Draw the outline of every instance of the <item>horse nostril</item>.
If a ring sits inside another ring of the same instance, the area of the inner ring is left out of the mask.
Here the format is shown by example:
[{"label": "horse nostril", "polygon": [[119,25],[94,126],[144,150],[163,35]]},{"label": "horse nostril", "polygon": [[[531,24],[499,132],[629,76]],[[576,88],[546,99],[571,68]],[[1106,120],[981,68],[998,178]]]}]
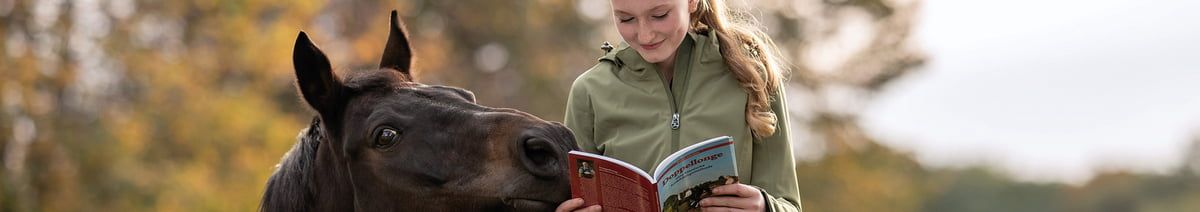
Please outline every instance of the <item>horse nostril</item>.
[{"label": "horse nostril", "polygon": [[522,145],[523,151],[522,160],[528,170],[535,175],[541,177],[553,177],[559,174],[561,167],[559,167],[559,158],[562,153],[555,145],[546,139],[538,138],[530,138],[524,140]]}]

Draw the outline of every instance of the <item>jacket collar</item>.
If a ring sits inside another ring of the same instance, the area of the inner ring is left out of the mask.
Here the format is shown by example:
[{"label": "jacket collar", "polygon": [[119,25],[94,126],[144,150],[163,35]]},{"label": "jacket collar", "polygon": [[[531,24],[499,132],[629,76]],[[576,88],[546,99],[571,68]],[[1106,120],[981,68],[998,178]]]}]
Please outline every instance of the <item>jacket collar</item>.
[{"label": "jacket collar", "polygon": [[[723,62],[723,58],[720,53],[718,42],[714,31],[710,30],[702,34],[695,32],[689,32],[677,51],[688,50],[690,44],[693,60],[688,60],[687,63],[692,63],[696,62],[695,57],[700,57],[699,64],[692,64],[690,68],[695,69],[701,67],[697,65],[708,65],[714,62]],[[625,70],[639,79],[649,79],[657,75],[654,65],[645,61],[635,49],[630,48],[629,44],[622,42],[617,49],[608,53],[599,59],[599,61],[609,61],[618,66],[620,70]],[[677,56],[685,55],[677,52]]]},{"label": "jacket collar", "polygon": [[718,62],[724,63],[724,58],[721,53],[717,35],[715,30],[709,30],[703,34],[689,33],[696,40],[697,46],[697,52],[701,52],[700,57],[701,55],[700,62],[703,64]]}]

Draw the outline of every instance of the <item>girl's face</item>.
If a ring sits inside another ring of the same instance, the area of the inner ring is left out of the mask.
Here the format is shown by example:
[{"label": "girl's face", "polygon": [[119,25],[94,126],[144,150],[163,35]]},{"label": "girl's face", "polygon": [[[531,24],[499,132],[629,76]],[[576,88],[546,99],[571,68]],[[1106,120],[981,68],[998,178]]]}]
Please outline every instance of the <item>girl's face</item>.
[{"label": "girl's face", "polygon": [[699,0],[611,0],[613,10],[617,28],[623,39],[633,47],[647,62],[658,63],[673,59],[675,53],[689,29],[690,13],[695,11]]}]

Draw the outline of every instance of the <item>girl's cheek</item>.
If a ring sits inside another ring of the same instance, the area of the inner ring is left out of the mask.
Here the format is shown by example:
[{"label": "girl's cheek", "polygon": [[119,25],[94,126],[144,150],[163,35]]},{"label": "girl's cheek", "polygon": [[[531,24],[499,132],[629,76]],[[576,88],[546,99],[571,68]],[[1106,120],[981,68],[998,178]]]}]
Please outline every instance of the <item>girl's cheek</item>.
[{"label": "girl's cheek", "polygon": [[654,21],[654,28],[657,33],[669,35],[674,33],[680,31],[681,27],[677,20],[671,19],[667,19],[665,20],[658,20]]},{"label": "girl's cheek", "polygon": [[618,28],[619,33],[626,42],[631,43],[636,43],[637,27],[629,24],[620,24],[619,23]]}]

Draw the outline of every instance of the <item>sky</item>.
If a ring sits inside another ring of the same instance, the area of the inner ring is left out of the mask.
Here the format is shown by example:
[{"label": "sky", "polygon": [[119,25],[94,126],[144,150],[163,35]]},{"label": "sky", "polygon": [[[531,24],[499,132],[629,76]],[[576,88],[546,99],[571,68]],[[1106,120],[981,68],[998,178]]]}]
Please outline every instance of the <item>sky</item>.
[{"label": "sky", "polygon": [[932,0],[924,2],[914,41],[932,58],[921,70],[900,80],[882,93],[866,110],[862,120],[869,133],[884,140],[886,145],[913,152],[922,163],[938,167],[959,167],[969,165],[991,165],[1022,180],[1048,182],[1083,183],[1098,170],[1129,170],[1142,173],[1166,173],[1179,167],[1186,147],[1194,140],[1200,140],[1200,11],[1200,1],[1178,0],[1148,1],[1122,0],[1024,0],[1002,1],[966,0]]}]

